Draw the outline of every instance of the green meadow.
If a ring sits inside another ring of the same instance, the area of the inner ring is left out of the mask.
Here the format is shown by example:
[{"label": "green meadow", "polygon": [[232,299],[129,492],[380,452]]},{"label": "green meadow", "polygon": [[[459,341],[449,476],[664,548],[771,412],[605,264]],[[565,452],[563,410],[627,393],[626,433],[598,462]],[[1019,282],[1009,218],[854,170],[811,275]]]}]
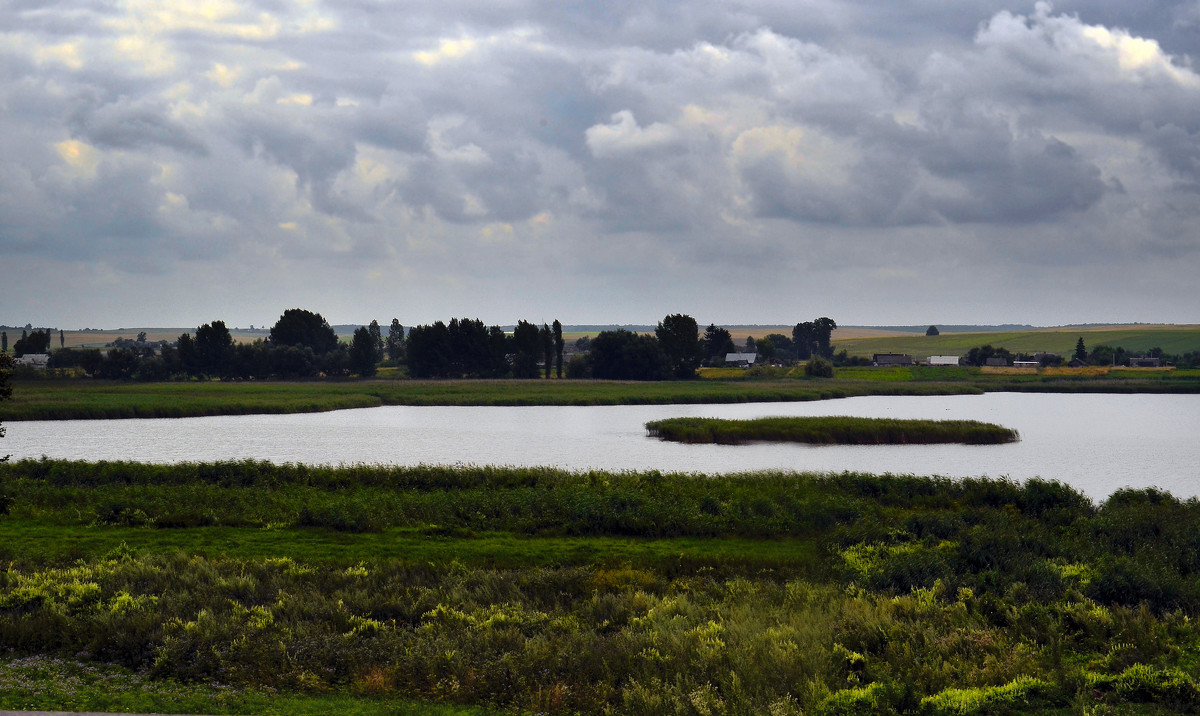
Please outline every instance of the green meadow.
[{"label": "green meadow", "polygon": [[1168,714],[1200,710],[1200,536],[1200,503],[1152,490],[1121,490],[1099,505],[1056,481],[956,480],[893,475],[760,473],[724,476],[502,468],[325,468],[250,462],[162,465],[34,460],[0,465],[5,514],[0,523],[0,708],[95,709],[220,713],[503,714]]},{"label": "green meadow", "polygon": [[12,400],[0,402],[0,421],[35,420],[177,417],[232,414],[313,412],[387,405],[587,405],[764,402],[820,400],[863,395],[935,395],[976,394],[991,391],[1102,392],[1200,392],[1200,370],[1097,369],[996,372],[975,368],[934,368],[921,366],[888,368],[850,367],[836,369],[833,379],[804,377],[802,368],[704,369],[694,381],[636,382],[585,380],[402,380],[249,381],[241,382],[191,381],[151,383],[71,379],[22,379],[15,381]]},{"label": "green meadow", "polygon": [[880,337],[857,337],[840,339],[834,334],[834,343],[837,350],[845,349],[851,355],[868,357],[875,353],[906,353],[920,360],[932,355],[964,355],[973,347],[988,345],[1005,348],[1014,353],[1052,352],[1068,357],[1074,352],[1078,339],[1082,337],[1088,350],[1099,345],[1124,348],[1131,353],[1142,353],[1158,346],[1170,355],[1200,351],[1200,326],[1191,325],[1185,326],[1154,325],[1119,327],[1068,327],[1042,328],[1019,331],[943,332],[936,336],[926,336],[922,333],[898,334]]}]

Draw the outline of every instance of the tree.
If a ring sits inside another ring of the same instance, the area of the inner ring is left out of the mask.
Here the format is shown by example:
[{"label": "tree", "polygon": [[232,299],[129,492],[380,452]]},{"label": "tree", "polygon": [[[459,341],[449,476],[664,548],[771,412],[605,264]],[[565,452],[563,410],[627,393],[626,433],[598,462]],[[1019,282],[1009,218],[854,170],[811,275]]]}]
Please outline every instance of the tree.
[{"label": "tree", "polygon": [[666,356],[675,377],[683,379],[694,378],[702,358],[698,325],[693,317],[683,314],[671,314],[659,322],[655,331],[655,335],[662,350]]},{"label": "tree", "polygon": [[140,343],[145,343],[147,339],[147,333],[144,331],[140,331],[137,336],[136,341]]},{"label": "tree", "polygon": [[233,341],[232,336],[223,321],[214,321],[196,328],[195,347],[198,373],[212,377],[232,377]]},{"label": "tree", "polygon": [[7,353],[8,349],[8,337],[6,331],[0,333],[0,352]]},{"label": "tree", "polygon": [[15,343],[13,347],[16,357],[28,354],[43,354],[48,352],[51,339],[49,329],[44,330],[36,330],[29,332],[23,331],[22,338]]},{"label": "tree", "polygon": [[311,348],[315,355],[320,356],[336,349],[338,345],[338,337],[328,323],[320,314],[297,308],[286,310],[270,331],[269,342],[274,346],[282,346],[286,345]]},{"label": "tree", "polygon": [[1081,361],[1087,361],[1088,355],[1083,338],[1080,336],[1077,342],[1074,353],[1074,359]]},{"label": "tree", "polygon": [[656,337],[633,333],[620,328],[612,331],[602,331],[590,342],[589,359],[593,378],[601,379],[630,380],[663,380],[671,376],[671,366]]},{"label": "tree", "polygon": [[60,329],[59,332],[60,345],[60,349],[65,348],[65,335],[62,329]]},{"label": "tree", "polygon": [[[350,368],[364,378],[376,374],[376,361],[378,353],[377,341],[370,328],[366,327],[360,327],[355,330],[352,338],[349,353]],[[377,322],[374,327],[378,329]]]},{"label": "tree", "polygon": [[397,319],[393,318],[390,326],[385,348],[387,355],[390,360],[397,361],[403,357],[404,347],[404,329]]},{"label": "tree", "polygon": [[930,325],[925,334],[927,336],[939,336],[939,331],[935,325]]},{"label": "tree", "polygon": [[539,332],[542,349],[544,372],[544,378],[548,380],[550,378],[552,367],[552,360],[554,348],[554,343],[552,331],[548,325],[544,323]]},{"label": "tree", "polygon": [[370,323],[368,327],[371,337],[374,341],[375,349],[375,362],[382,360],[384,353],[384,342],[381,333],[381,329],[379,323],[373,319]]},{"label": "tree", "polygon": [[562,324],[556,318],[553,322],[552,327],[555,351],[556,377],[560,379],[563,377],[563,362],[565,345],[563,335]]},{"label": "tree", "polygon": [[833,319],[826,317],[822,317],[814,320],[815,351],[823,357],[828,358],[832,356],[833,350],[831,342],[832,331],[837,328],[837,324]]},{"label": "tree", "polygon": [[706,329],[703,337],[704,351],[706,358],[711,361],[721,358],[726,354],[736,352],[736,348],[733,342],[731,334],[727,329],[710,324]]},{"label": "tree", "polygon": [[520,319],[514,329],[512,337],[512,344],[514,356],[512,368],[514,377],[519,378],[536,378],[538,374],[537,365],[538,359],[541,352],[541,337],[539,328],[535,325]]}]

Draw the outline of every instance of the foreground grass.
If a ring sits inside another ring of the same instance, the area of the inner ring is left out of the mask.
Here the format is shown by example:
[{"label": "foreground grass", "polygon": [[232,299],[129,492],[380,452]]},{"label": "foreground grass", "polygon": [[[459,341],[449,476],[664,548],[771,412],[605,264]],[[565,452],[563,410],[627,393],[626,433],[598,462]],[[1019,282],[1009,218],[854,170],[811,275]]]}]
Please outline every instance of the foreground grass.
[{"label": "foreground grass", "polygon": [[[1200,533],[1200,504],[1153,490],[1121,490],[1100,505],[1056,482],[774,473],[711,477],[652,473],[578,473],[526,468],[324,468],[244,462],[168,466],[36,460],[0,465],[0,490],[12,500],[0,524],[0,682],[1,706],[230,712],[469,713],[460,707],[527,713],[695,714],[1002,713],[1167,713],[1200,711]],[[120,691],[156,694],[147,701],[113,702]]]},{"label": "foreground grass", "polygon": [[1016,431],[997,425],[977,421],[949,420],[885,419],[833,416],[829,417],[784,417],[737,420],[706,418],[674,418],[648,422],[645,427],[650,435],[664,440],[688,443],[739,444],[754,441],[789,442],[853,445],[962,443],[967,444],[996,444],[1016,441],[1019,437]]},{"label": "foreground grass", "polygon": [[756,368],[749,371],[712,370],[701,373],[718,377],[693,381],[635,382],[577,380],[468,380],[446,381],[392,380],[221,383],[217,382],[126,383],[86,380],[22,380],[15,382],[12,400],[0,403],[0,421],[35,420],[187,417],[209,415],[310,412],[389,405],[590,405],[810,401],[866,395],[941,395],[976,394],[992,391],[1200,393],[1200,371],[1115,370],[1102,372],[1061,370],[1020,373],[993,373],[976,368],[839,368],[833,379],[804,378],[800,370]]}]

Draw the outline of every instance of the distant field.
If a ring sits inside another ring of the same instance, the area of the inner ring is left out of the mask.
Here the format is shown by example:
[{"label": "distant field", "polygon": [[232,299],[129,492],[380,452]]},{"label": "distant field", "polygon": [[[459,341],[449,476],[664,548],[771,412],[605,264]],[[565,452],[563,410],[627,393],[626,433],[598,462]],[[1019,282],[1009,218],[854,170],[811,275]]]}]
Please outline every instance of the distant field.
[{"label": "distant field", "polygon": [[1142,352],[1160,346],[1165,352],[1175,354],[1200,350],[1200,325],[1172,326],[1143,326],[1052,328],[1007,332],[944,333],[931,337],[920,335],[898,333],[888,336],[853,336],[836,331],[833,337],[835,350],[845,349],[852,355],[869,356],[874,353],[892,352],[909,354],[918,360],[933,355],[964,355],[970,348],[987,344],[1006,348],[1015,353],[1051,352],[1065,355],[1074,351],[1078,339],[1082,337],[1088,350],[1098,345],[1120,346],[1131,352]]}]

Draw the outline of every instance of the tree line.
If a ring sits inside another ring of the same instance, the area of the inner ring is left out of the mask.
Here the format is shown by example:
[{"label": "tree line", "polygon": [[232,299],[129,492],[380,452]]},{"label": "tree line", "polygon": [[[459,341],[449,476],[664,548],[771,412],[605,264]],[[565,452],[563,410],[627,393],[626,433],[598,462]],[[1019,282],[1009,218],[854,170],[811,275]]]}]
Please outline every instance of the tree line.
[{"label": "tree line", "polygon": [[[321,314],[297,308],[284,311],[265,339],[237,343],[225,323],[217,319],[180,336],[175,342],[148,342],[143,332],[136,340],[122,339],[106,351],[95,348],[61,348],[50,353],[50,369],[77,369],[94,378],[156,381],[185,378],[235,380],[357,375],[365,377],[375,375],[379,366],[404,366],[413,378],[587,378],[629,380],[693,379],[700,365],[723,365],[728,353],[753,352],[762,360],[787,363],[832,355],[830,337],[837,323],[826,317],[796,324],[789,335],[772,333],[761,339],[749,338],[744,346],[736,346],[729,331],[711,323],[702,334],[695,319],[685,314],[666,315],[649,335],[621,329],[606,330],[574,342],[570,363],[560,320],[539,325],[520,319],[511,332],[467,317],[406,328],[394,317],[385,337],[377,320],[356,329],[348,343],[343,343]],[[22,336],[21,348],[28,352],[47,351],[51,333],[47,330]]]}]

